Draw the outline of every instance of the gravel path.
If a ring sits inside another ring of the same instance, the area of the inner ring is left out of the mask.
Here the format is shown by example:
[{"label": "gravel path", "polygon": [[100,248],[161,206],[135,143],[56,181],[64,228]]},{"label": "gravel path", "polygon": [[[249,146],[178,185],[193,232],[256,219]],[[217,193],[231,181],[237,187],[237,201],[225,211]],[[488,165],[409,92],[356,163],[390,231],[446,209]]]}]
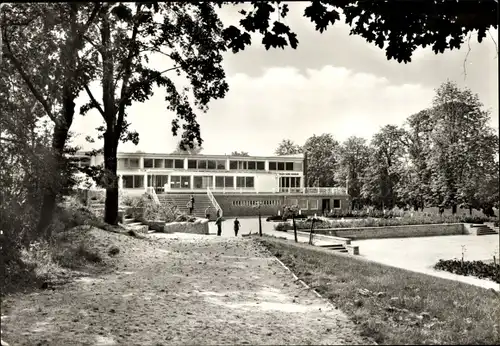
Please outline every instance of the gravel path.
[{"label": "gravel path", "polygon": [[153,241],[140,240],[95,230],[106,244],[118,244],[121,250],[116,260],[117,271],[110,274],[82,278],[56,289],[9,297],[2,304],[2,338],[11,345],[105,345],[236,344],[365,344],[369,341],[361,337],[353,323],[340,311],[330,307],[300,284],[293,281],[293,277],[272,257],[250,239],[230,239],[211,236],[179,235],[155,236]]}]

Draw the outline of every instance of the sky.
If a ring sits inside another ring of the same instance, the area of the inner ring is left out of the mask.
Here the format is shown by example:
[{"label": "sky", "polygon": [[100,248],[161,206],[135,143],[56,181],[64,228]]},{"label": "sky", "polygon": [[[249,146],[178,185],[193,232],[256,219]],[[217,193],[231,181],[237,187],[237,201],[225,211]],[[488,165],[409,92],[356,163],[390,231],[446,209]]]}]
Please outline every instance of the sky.
[{"label": "sky", "polygon": [[[436,89],[441,83],[450,80],[477,93],[485,108],[491,111],[491,126],[498,130],[498,65],[497,48],[492,38],[499,35],[494,29],[480,45],[473,33],[469,46],[466,42],[462,48],[437,55],[429,48],[417,50],[408,64],[386,59],[385,52],[358,36],[349,36],[349,26],[339,22],[322,34],[316,31],[313,24],[302,16],[307,2],[289,3],[290,11],[285,21],[298,36],[300,46],[295,50],[290,48],[266,50],[257,37],[242,53],[226,52],[223,64],[230,90],[224,99],[212,101],[208,113],[199,112],[198,121],[200,125],[204,154],[229,154],[233,151],[245,151],[252,155],[272,155],[281,139],[290,139],[301,146],[310,136],[331,133],[340,143],[351,136],[359,136],[368,140],[383,126],[389,124],[402,125],[407,117],[430,106]],[[156,89],[153,98],[143,103],[135,103],[129,110],[128,120],[139,134],[140,141],[137,146],[131,143],[120,143],[118,151],[127,152],[141,151],[171,154],[180,138],[172,135],[171,122],[175,114],[167,110],[162,89]],[[95,110],[84,117],[77,115],[71,128],[77,135],[74,143],[86,150],[102,146],[102,140],[90,145],[84,140],[85,136],[95,134],[95,128],[103,124],[101,116]],[[236,24],[240,17],[236,7],[224,7],[219,13],[224,24]],[[159,71],[171,67],[170,62],[162,56],[151,56],[151,62]],[[92,85],[96,98],[100,99],[99,85]],[[77,100],[77,105],[83,104],[87,99],[84,95]]]}]

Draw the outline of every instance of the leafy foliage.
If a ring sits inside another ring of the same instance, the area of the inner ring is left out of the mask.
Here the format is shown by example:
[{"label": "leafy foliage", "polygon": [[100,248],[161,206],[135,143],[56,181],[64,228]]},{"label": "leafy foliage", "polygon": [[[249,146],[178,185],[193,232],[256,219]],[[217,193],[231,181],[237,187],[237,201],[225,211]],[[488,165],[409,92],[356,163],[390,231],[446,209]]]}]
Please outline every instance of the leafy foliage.
[{"label": "leafy foliage", "polygon": [[440,259],[434,266],[435,269],[449,272],[460,275],[469,276],[474,276],[483,279],[489,279],[495,282],[500,283],[500,267],[498,264],[490,263],[485,263],[481,261],[471,261],[449,260],[444,260]]},{"label": "leafy foliage", "polygon": [[335,186],[335,181],[334,174],[337,162],[337,155],[339,144],[332,136],[331,134],[324,134],[320,135],[314,135],[308,139],[304,145],[304,152],[307,153],[307,165],[308,181],[306,182],[306,186],[318,186],[322,187]]},{"label": "leafy foliage", "polygon": [[247,153],[249,152],[239,151],[233,151],[231,154],[231,156],[247,157],[251,156]]},{"label": "leafy foliage", "polygon": [[292,140],[288,139],[283,139],[279,144],[275,151],[275,154],[278,155],[284,156],[289,155],[294,155],[302,153],[302,147],[299,145],[295,144]]}]

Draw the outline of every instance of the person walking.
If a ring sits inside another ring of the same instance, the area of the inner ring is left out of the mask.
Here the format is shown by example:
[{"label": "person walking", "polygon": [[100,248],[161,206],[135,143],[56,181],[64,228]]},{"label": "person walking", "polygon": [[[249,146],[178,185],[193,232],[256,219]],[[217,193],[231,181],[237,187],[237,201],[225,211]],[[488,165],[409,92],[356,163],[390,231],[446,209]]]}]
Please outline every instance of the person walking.
[{"label": "person walking", "polygon": [[216,219],[215,223],[217,226],[217,236],[221,236],[222,230],[222,226],[221,228],[222,223],[222,219],[220,216]]},{"label": "person walking", "polygon": [[238,232],[240,228],[240,223],[238,219],[239,218],[235,218],[234,223],[234,230],[236,238],[238,236]]}]

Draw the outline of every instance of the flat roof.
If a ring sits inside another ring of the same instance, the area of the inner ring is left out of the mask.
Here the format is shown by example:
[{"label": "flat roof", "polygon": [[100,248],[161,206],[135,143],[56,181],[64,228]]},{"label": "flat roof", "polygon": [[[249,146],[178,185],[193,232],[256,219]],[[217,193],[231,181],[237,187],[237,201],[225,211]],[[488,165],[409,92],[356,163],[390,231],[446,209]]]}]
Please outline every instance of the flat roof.
[{"label": "flat roof", "polygon": [[[219,159],[236,159],[247,160],[251,159],[256,160],[275,160],[279,161],[286,160],[290,160],[295,161],[304,159],[302,154],[283,156],[243,156],[223,155],[195,154],[191,155],[187,154],[171,154],[157,153],[135,152],[118,152],[117,155],[118,158],[129,157],[135,157],[158,158],[181,158],[198,159],[202,159],[211,158],[216,160]],[[77,155],[88,155],[88,152],[77,152],[76,156]]]}]

